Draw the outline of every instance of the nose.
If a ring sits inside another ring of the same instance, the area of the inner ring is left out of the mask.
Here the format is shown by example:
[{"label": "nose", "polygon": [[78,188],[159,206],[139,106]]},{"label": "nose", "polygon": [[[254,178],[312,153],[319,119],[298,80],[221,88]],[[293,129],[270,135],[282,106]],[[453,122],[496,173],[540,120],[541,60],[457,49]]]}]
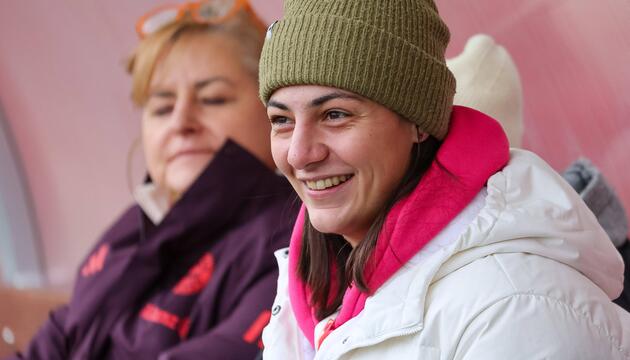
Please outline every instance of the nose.
[{"label": "nose", "polygon": [[173,124],[174,130],[181,134],[189,134],[197,132],[200,128],[199,110],[194,98],[190,96],[181,96],[176,103],[173,115]]},{"label": "nose", "polygon": [[328,154],[328,148],[325,143],[324,138],[317,129],[316,125],[297,122],[293,130],[287,156],[287,161],[294,169],[301,170],[306,170],[327,158]]}]

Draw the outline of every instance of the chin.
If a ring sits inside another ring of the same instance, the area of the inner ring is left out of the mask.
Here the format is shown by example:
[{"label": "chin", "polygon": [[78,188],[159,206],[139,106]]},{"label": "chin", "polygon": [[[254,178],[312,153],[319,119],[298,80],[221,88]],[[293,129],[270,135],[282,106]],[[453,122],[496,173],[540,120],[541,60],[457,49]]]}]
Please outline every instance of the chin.
[{"label": "chin", "polygon": [[166,183],[168,189],[180,195],[186,192],[195,181],[198,176],[181,176],[181,173],[180,176],[174,177],[172,179],[168,179]]},{"label": "chin", "polygon": [[322,233],[330,233],[334,234],[343,235],[343,223],[337,215],[339,214],[321,214],[321,211],[314,211],[313,213],[309,212],[309,219],[312,226],[318,231]]},{"label": "chin", "polygon": [[174,191],[180,195],[188,190],[188,189],[196,180],[201,174],[207,165],[209,161],[199,161],[197,162],[189,163],[179,162],[171,164],[167,170],[166,183],[168,190]]}]

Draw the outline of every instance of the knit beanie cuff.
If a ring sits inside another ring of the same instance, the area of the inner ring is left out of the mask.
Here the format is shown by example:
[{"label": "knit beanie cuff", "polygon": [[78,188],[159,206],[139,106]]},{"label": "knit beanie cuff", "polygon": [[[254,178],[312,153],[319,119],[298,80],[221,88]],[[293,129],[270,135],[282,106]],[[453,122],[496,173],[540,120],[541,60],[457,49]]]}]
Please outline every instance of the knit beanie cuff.
[{"label": "knit beanie cuff", "polygon": [[[399,37],[375,26],[356,20],[330,15],[324,16],[316,13],[286,18],[278,22],[270,28],[261,58],[260,85],[260,98],[266,103],[274,91],[282,87],[297,85],[318,85],[335,87],[361,95],[386,107],[418,125],[420,129],[440,139],[444,138],[447,132],[452,102],[455,90],[455,79],[446,66],[443,58],[439,59]],[[424,44],[429,47],[440,44]]]}]

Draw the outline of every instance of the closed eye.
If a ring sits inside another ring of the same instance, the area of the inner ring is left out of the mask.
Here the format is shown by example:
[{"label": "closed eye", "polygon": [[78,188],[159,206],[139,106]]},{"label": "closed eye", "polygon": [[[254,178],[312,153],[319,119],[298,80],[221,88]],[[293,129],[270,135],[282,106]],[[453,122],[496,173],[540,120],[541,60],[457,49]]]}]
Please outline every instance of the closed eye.
[{"label": "closed eye", "polygon": [[159,107],[152,111],[152,114],[159,117],[168,115],[169,114],[174,110],[174,105],[165,105],[167,106],[163,106]]},{"label": "closed eye", "polygon": [[221,97],[213,97],[211,98],[202,98],[200,102],[204,105],[211,106],[222,105],[228,102],[228,99]]}]

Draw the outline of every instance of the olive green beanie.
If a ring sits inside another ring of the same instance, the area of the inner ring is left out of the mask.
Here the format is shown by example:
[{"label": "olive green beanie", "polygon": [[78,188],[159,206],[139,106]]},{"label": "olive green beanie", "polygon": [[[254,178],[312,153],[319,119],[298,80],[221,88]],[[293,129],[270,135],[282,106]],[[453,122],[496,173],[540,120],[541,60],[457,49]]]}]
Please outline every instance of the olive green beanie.
[{"label": "olive green beanie", "polygon": [[415,123],[423,130],[439,139],[443,139],[447,132],[455,88],[455,79],[445,64],[445,52],[450,36],[449,30],[440,17],[433,0],[284,0],[284,18],[270,26],[262,53],[260,64],[260,96],[265,104],[274,91],[282,87],[294,85],[321,85],[343,89],[363,96],[384,106]]}]

